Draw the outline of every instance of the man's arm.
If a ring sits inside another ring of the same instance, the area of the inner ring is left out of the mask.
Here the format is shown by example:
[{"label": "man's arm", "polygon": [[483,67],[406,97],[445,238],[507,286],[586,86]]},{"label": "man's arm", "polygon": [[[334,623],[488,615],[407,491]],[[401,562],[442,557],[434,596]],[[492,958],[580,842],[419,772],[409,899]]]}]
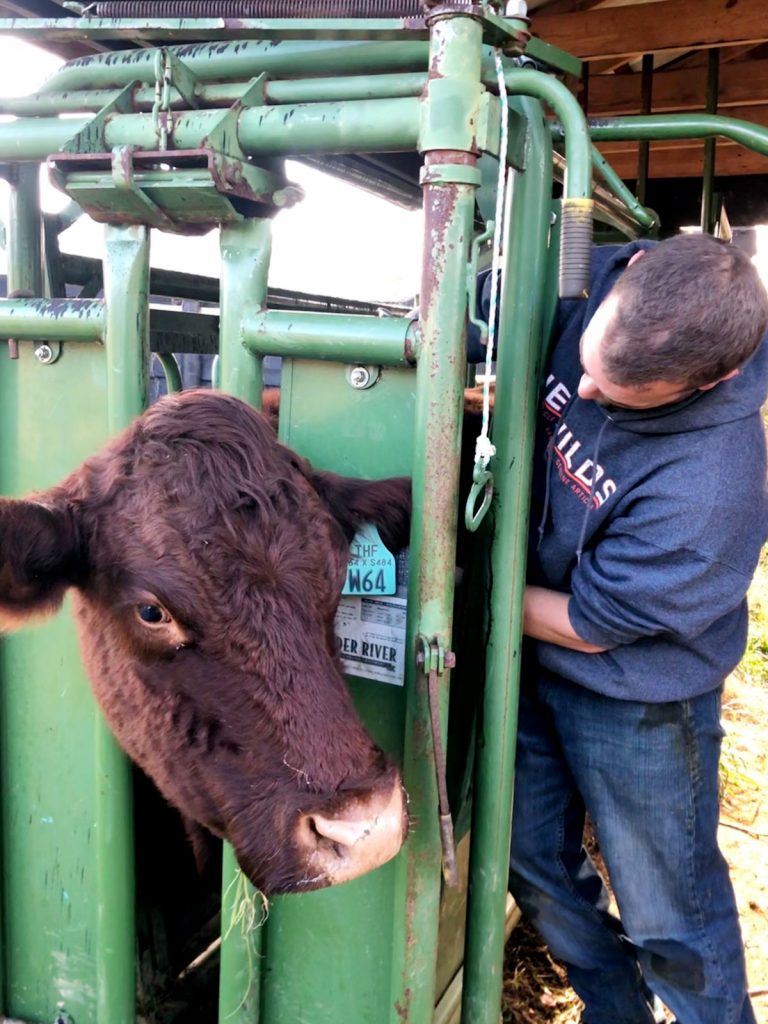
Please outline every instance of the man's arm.
[{"label": "man's arm", "polygon": [[540,640],[585,653],[598,653],[608,649],[590,643],[584,640],[576,633],[571,624],[568,613],[568,606],[570,595],[540,587],[528,585],[525,589],[523,627],[523,632],[534,639]]}]

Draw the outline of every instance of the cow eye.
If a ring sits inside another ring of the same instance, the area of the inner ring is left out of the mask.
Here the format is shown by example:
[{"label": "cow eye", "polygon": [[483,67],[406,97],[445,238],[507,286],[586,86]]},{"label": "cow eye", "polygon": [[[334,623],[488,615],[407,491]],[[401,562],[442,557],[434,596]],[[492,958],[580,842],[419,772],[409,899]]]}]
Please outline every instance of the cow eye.
[{"label": "cow eye", "polygon": [[156,625],[169,620],[162,608],[154,604],[139,604],[136,609],[137,614],[140,620],[145,623],[151,625]]}]

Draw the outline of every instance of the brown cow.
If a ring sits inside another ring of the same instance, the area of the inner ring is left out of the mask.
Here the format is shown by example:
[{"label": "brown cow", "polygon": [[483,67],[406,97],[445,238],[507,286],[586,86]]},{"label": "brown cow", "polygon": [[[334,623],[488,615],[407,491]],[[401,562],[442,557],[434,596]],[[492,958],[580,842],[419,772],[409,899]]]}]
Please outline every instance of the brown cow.
[{"label": "brown cow", "polygon": [[0,628],[9,628],[58,607],[67,588],[72,587],[84,661],[100,705],[119,742],[182,813],[232,843],[243,871],[264,893],[313,889],[354,878],[395,856],[407,831],[406,801],[399,772],[369,738],[354,711],[336,658],[333,624],[352,536],[361,522],[374,522],[391,550],[407,544],[410,496],[408,480],[362,481],[315,471],[307,462],[278,443],[266,418],[238,400],[218,393],[193,391],[163,399],[62,483],[27,500],[0,499]]}]

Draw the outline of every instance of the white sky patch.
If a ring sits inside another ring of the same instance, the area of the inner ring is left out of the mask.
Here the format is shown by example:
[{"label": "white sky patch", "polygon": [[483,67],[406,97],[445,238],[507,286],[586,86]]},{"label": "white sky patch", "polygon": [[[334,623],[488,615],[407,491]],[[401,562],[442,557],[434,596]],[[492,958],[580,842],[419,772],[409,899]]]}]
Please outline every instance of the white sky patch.
[{"label": "white sky patch", "polygon": [[[419,288],[422,236],[422,212],[406,210],[299,163],[288,161],[287,176],[304,188],[305,198],[293,208],[280,211],[274,219],[273,248],[269,282],[274,287],[363,299],[401,300],[411,298]],[[21,96],[34,93],[61,63],[61,59],[17,39],[0,38],[0,96]],[[152,231],[152,265],[168,269],[217,276],[219,268],[218,231],[202,236],[178,236]],[[103,254],[103,228],[83,217],[59,237],[63,251],[101,258]],[[43,177],[41,193],[44,211],[59,212],[68,200]],[[0,181],[0,216],[7,222],[8,186]],[[0,273],[6,270],[6,254],[0,251]]]}]

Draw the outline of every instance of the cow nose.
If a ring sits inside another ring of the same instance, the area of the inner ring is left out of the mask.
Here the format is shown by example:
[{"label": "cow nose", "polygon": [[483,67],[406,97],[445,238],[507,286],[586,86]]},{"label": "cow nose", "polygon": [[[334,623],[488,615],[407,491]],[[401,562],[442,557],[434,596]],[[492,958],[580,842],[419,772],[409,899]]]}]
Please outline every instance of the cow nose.
[{"label": "cow nose", "polygon": [[333,885],[356,878],[382,865],[397,854],[407,834],[406,796],[398,779],[391,787],[380,793],[375,793],[366,799],[356,798],[332,816],[317,812],[301,816],[299,824],[299,844],[305,851],[307,867],[313,877],[322,876],[322,884]]}]

